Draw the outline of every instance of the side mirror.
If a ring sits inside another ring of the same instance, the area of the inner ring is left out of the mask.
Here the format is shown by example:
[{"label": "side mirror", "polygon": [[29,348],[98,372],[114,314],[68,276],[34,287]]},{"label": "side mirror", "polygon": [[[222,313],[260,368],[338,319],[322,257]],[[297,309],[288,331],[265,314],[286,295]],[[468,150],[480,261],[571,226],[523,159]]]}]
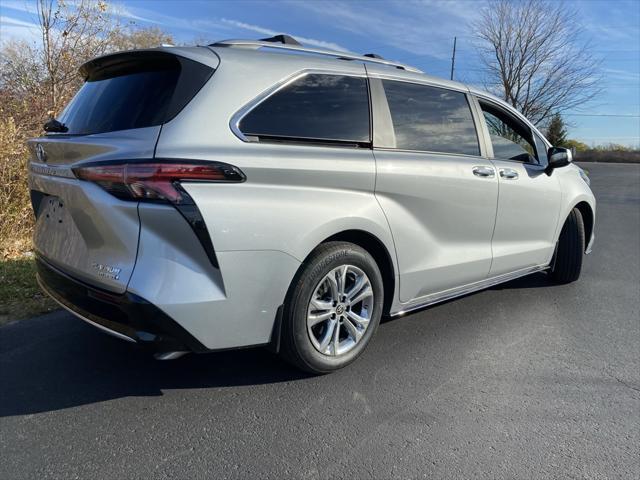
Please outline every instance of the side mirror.
[{"label": "side mirror", "polygon": [[566,148],[560,147],[551,147],[548,151],[547,155],[548,157],[548,173],[550,174],[553,169],[563,167],[569,165],[573,159],[571,150]]}]

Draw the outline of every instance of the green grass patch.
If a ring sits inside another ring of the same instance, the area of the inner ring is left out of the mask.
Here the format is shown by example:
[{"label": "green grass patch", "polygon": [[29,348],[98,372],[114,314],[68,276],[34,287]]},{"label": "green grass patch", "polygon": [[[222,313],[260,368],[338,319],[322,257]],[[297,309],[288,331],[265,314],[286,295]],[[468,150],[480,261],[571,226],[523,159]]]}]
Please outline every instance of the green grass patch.
[{"label": "green grass patch", "polygon": [[15,320],[26,318],[53,310],[57,308],[57,304],[42,292],[35,279],[36,270],[35,261],[31,258],[12,259],[0,260],[0,325]]}]

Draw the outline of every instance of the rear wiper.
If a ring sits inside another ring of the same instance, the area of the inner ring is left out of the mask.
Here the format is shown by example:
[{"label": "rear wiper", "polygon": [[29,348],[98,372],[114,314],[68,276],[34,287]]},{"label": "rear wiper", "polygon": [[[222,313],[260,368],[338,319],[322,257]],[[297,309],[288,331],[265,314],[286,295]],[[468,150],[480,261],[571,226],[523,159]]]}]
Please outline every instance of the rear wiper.
[{"label": "rear wiper", "polygon": [[65,133],[68,131],[68,127],[54,118],[52,118],[44,124],[44,130],[47,132],[61,133]]}]

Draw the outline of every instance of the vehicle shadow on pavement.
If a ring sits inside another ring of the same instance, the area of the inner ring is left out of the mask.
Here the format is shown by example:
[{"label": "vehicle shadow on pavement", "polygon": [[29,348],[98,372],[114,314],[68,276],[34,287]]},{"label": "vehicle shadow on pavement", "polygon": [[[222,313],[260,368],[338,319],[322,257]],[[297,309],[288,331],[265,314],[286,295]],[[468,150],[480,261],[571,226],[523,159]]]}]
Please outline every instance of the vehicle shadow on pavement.
[{"label": "vehicle shadow on pavement", "polygon": [[[189,355],[173,361],[157,361],[152,356],[128,343],[109,337],[62,311],[12,324],[0,329],[0,417],[39,413],[132,396],[162,396],[164,390],[227,387],[276,383],[307,379],[311,376],[297,370],[263,348],[246,349],[198,355]],[[489,290],[538,288],[552,286],[545,273],[532,275],[495,287]],[[385,318],[383,323],[396,323],[394,319]],[[429,317],[439,317],[434,311]],[[426,309],[436,309],[438,305]]]},{"label": "vehicle shadow on pavement", "polygon": [[41,317],[22,321],[0,329],[0,386],[0,417],[39,413],[130,396],[160,396],[165,389],[191,389],[262,384],[293,381],[309,377],[262,348],[256,348],[197,355],[188,355],[174,361],[157,361],[149,354],[127,343],[104,334],[61,311]]}]

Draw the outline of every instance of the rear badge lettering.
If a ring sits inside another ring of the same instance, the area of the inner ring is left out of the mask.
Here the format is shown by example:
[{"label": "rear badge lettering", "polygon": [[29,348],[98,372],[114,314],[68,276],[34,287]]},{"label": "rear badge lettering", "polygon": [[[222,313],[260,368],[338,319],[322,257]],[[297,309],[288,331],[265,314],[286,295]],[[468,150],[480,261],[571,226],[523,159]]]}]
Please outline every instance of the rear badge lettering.
[{"label": "rear badge lettering", "polygon": [[53,176],[60,177],[71,178],[75,178],[74,174],[70,168],[63,166],[53,166],[45,165],[41,164],[31,163],[30,168],[32,172],[41,175]]},{"label": "rear badge lettering", "polygon": [[97,263],[93,263],[92,265],[94,269],[98,271],[98,276],[109,279],[114,280],[119,280],[119,275],[122,269],[111,266]]}]

